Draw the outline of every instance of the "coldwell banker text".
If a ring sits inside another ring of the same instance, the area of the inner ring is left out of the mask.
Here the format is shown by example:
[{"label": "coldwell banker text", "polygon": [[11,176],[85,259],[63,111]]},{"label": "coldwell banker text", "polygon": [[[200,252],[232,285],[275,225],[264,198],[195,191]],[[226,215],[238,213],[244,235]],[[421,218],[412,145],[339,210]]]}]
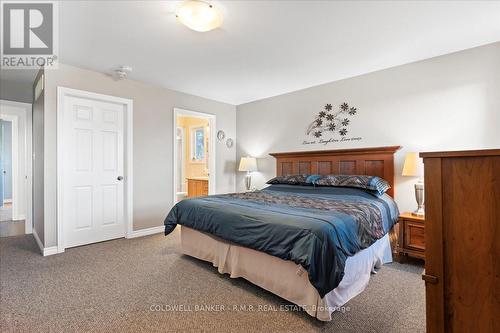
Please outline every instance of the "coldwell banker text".
[{"label": "coldwell banker text", "polygon": [[1,58],[2,68],[21,69],[30,68],[49,67],[53,68],[57,66],[58,36],[58,17],[57,2],[32,2],[2,1],[2,26],[1,43],[2,47]]}]

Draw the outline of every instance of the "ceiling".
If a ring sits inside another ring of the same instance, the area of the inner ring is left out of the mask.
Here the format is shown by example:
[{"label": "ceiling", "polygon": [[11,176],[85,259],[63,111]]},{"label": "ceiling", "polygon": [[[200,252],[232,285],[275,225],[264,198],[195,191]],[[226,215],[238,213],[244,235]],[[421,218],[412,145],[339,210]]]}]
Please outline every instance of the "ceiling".
[{"label": "ceiling", "polygon": [[[60,3],[60,62],[108,73],[119,64],[133,67],[130,78],[236,105],[317,85],[494,42],[500,41],[500,2],[496,1],[239,1],[212,1],[213,5],[220,8],[224,16],[222,28],[206,33],[194,32],[176,22],[174,12],[176,1],[66,1]],[[2,70],[1,76],[26,81],[34,73]]]}]

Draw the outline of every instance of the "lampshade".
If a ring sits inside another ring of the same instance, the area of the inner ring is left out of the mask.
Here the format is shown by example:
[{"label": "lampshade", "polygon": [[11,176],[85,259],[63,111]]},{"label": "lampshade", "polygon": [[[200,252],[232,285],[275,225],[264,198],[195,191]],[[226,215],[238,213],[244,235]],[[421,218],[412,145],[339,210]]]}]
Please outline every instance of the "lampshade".
[{"label": "lampshade", "polygon": [[419,177],[423,175],[423,166],[422,159],[418,156],[418,152],[409,152],[406,156],[403,168],[402,175],[403,176],[410,176]]},{"label": "lampshade", "polygon": [[257,171],[257,165],[256,158],[252,157],[242,157],[240,161],[239,167],[239,171],[249,171],[247,172]]},{"label": "lampshade", "polygon": [[179,21],[191,29],[200,32],[206,32],[214,29],[218,27],[222,24],[222,15],[214,6],[207,2],[198,0],[189,0],[181,3],[176,10],[176,15]]}]

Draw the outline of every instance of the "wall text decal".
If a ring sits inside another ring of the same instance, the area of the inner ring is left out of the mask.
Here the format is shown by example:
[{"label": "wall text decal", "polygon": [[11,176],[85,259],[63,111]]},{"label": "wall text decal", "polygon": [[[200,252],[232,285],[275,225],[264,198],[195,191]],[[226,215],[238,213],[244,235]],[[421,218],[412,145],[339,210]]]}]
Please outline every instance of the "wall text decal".
[{"label": "wall text decal", "polygon": [[[313,140],[304,140],[302,144],[322,144],[326,145],[332,143],[350,141],[358,141],[362,139],[361,137],[348,137],[349,131],[349,126],[351,122],[351,118],[358,113],[357,107],[350,106],[346,103],[342,103],[336,111],[331,104],[326,104],[324,108],[315,115],[315,119],[311,122],[306,131],[306,135],[311,136]],[[336,134],[340,137],[335,138]]]}]

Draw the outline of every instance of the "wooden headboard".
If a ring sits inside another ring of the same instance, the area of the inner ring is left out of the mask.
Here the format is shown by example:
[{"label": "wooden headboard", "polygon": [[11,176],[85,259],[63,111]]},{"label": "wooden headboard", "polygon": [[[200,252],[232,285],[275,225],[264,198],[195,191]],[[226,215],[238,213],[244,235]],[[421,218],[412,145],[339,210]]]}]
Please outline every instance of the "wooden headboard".
[{"label": "wooden headboard", "polygon": [[378,176],[386,180],[392,187],[387,193],[394,198],[394,186],[395,182],[394,163],[394,153],[402,147],[399,146],[392,146],[388,147],[382,147],[351,149],[310,151],[294,152],[272,153],[270,155],[276,158],[276,173],[279,177],[280,175],[303,174],[318,174],[322,175],[331,174],[350,174]]}]

